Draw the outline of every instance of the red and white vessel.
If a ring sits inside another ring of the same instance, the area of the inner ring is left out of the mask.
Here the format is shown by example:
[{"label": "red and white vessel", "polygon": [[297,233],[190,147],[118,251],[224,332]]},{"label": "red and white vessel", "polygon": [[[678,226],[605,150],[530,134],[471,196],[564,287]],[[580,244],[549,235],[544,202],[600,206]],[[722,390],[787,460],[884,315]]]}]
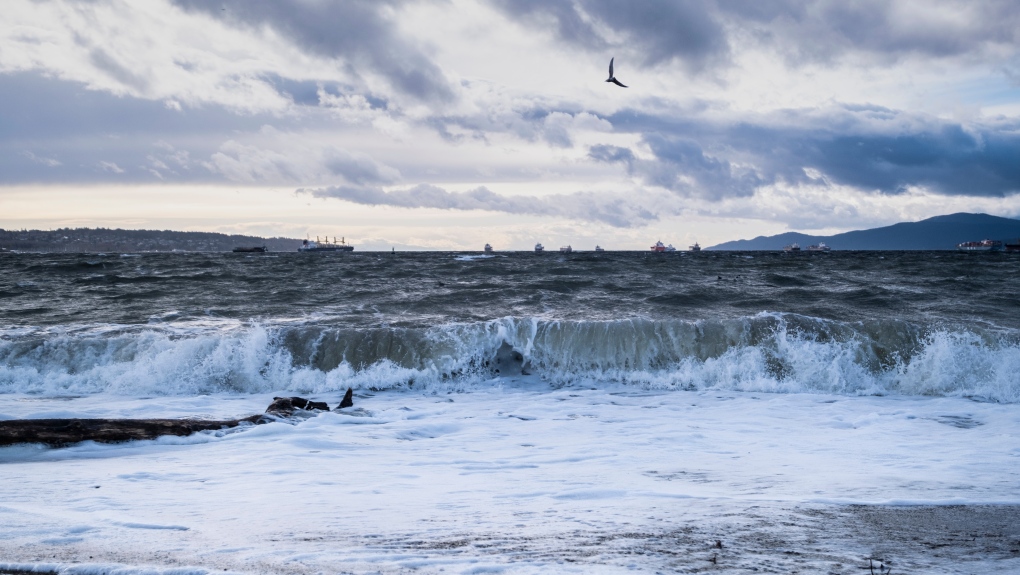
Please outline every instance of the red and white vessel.
[{"label": "red and white vessel", "polygon": [[668,250],[667,249],[666,247],[661,241],[657,241],[655,245],[651,246],[651,250],[656,253],[662,253]]}]

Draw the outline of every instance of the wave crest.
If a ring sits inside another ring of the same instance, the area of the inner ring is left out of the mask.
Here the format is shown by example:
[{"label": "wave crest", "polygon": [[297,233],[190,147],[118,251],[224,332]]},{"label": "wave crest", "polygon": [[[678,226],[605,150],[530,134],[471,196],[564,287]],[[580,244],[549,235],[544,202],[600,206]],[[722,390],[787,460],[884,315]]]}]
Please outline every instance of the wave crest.
[{"label": "wave crest", "polygon": [[294,326],[249,324],[227,329],[166,330],[156,327],[57,334],[9,333],[0,340],[0,390],[6,393],[172,395],[275,392],[322,393],[351,388],[373,389],[469,390],[504,376],[531,373],[554,385],[630,385],[663,390],[721,389],[759,392],[963,396],[1010,403],[1020,402],[1020,339],[1015,331],[965,329],[916,325],[896,320],[846,323],[799,315],[764,313],[742,318],[697,321],[632,319],[609,321],[551,321],[534,318],[506,318],[485,322],[418,328],[351,328],[317,325]]}]

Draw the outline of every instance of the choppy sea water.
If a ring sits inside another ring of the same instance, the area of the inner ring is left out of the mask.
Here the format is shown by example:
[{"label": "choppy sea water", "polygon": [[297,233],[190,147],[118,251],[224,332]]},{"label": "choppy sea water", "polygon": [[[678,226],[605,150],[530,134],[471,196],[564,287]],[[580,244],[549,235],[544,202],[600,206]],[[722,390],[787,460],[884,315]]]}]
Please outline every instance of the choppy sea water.
[{"label": "choppy sea water", "polygon": [[338,254],[3,254],[0,262],[0,392],[66,394],[103,393],[181,395],[204,393],[324,392],[342,389],[466,390],[495,376],[531,374],[553,385],[620,383],[647,389],[683,390],[720,389],[754,391],[959,396],[1006,403],[1020,402],[1020,258],[1011,255],[940,252],[837,252],[823,253],[716,252],[659,254],[626,252],[558,254],[356,253]]},{"label": "choppy sea water", "polygon": [[862,573],[892,565],[894,573],[1010,573],[1020,571],[1020,446],[1020,300],[1015,296],[1020,259],[1006,254],[908,253],[493,254],[356,252],[349,254],[0,254],[0,419],[103,417],[233,418],[261,412],[275,395],[303,395],[335,406],[346,387],[355,388],[355,408],[226,431],[108,445],[87,442],[63,448],[22,445],[0,448],[0,573],[207,575],[211,573],[730,573],[767,572]]}]

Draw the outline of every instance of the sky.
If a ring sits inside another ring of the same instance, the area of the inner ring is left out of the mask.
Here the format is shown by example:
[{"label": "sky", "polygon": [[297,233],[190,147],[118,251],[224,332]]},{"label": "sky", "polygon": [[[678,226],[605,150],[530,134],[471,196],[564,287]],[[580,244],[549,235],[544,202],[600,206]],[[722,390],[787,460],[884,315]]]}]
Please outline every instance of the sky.
[{"label": "sky", "polygon": [[[1014,0],[800,0],[628,2],[601,0],[48,0],[6,0],[0,18],[0,229],[94,227],[207,231],[289,237],[344,236],[359,249],[531,249],[536,242],[579,249],[646,249],[657,240],[683,247],[793,231],[826,235],[962,211],[1020,218],[1020,12]],[[606,82],[610,59],[624,88]]]}]

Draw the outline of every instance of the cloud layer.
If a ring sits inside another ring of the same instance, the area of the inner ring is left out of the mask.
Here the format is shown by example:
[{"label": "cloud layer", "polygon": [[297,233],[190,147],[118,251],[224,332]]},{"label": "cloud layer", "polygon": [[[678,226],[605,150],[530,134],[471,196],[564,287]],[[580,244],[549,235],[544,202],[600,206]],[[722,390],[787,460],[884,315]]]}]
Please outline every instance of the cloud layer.
[{"label": "cloud layer", "polygon": [[611,0],[492,0],[507,16],[546,31],[565,43],[589,51],[617,50],[638,56],[635,60],[646,68],[677,60],[696,72],[705,71],[710,65],[724,63],[746,45],[773,50],[796,63],[834,60],[865,53],[884,63],[915,55],[938,58],[983,53],[997,48],[1012,49],[1020,38],[1020,14],[1010,0],[963,1],[943,0],[921,3],[906,0],[867,0],[849,3],[836,0],[766,0],[755,2],[724,0],[713,2],[685,0],[647,4],[623,5]]},{"label": "cloud layer", "polygon": [[651,157],[643,160],[630,148],[599,144],[589,148],[589,157],[598,162],[620,165],[644,184],[665,188],[687,197],[719,198],[751,196],[758,188],[780,182],[795,185],[826,185],[830,183],[889,194],[899,194],[914,186],[947,195],[1002,196],[1020,192],[1020,128],[1020,121],[964,124],[880,108],[840,106],[820,112],[816,110],[796,110],[735,122],[706,122],[695,119],[671,123],[661,116],[624,112],[608,118],[620,131],[634,131]]},{"label": "cloud layer", "polygon": [[314,189],[302,189],[298,191],[322,198],[334,198],[364,205],[391,206],[406,208],[425,208],[445,210],[483,210],[513,214],[558,217],[603,223],[615,227],[625,228],[642,225],[658,219],[659,215],[643,205],[624,198],[586,192],[538,197],[534,196],[510,196],[497,194],[482,186],[465,192],[451,192],[439,187],[430,185],[419,185],[409,188],[386,191],[379,187],[363,186],[336,186]]},{"label": "cloud layer", "polygon": [[[887,197],[1008,198],[1020,193],[1020,12],[1009,0],[868,0],[850,3],[833,0],[688,1],[624,4],[607,0],[398,0],[331,2],[300,0],[155,0],[143,5],[122,0],[92,0],[88,2],[10,0],[0,34],[0,185],[119,183],[211,183],[298,188],[311,195],[371,206],[489,211],[592,222],[622,229],[637,227],[679,214],[679,206],[700,206],[706,212],[771,194],[799,191],[825,215],[820,198],[831,190],[866,201]],[[606,65],[615,55],[630,89],[604,84]]]}]

